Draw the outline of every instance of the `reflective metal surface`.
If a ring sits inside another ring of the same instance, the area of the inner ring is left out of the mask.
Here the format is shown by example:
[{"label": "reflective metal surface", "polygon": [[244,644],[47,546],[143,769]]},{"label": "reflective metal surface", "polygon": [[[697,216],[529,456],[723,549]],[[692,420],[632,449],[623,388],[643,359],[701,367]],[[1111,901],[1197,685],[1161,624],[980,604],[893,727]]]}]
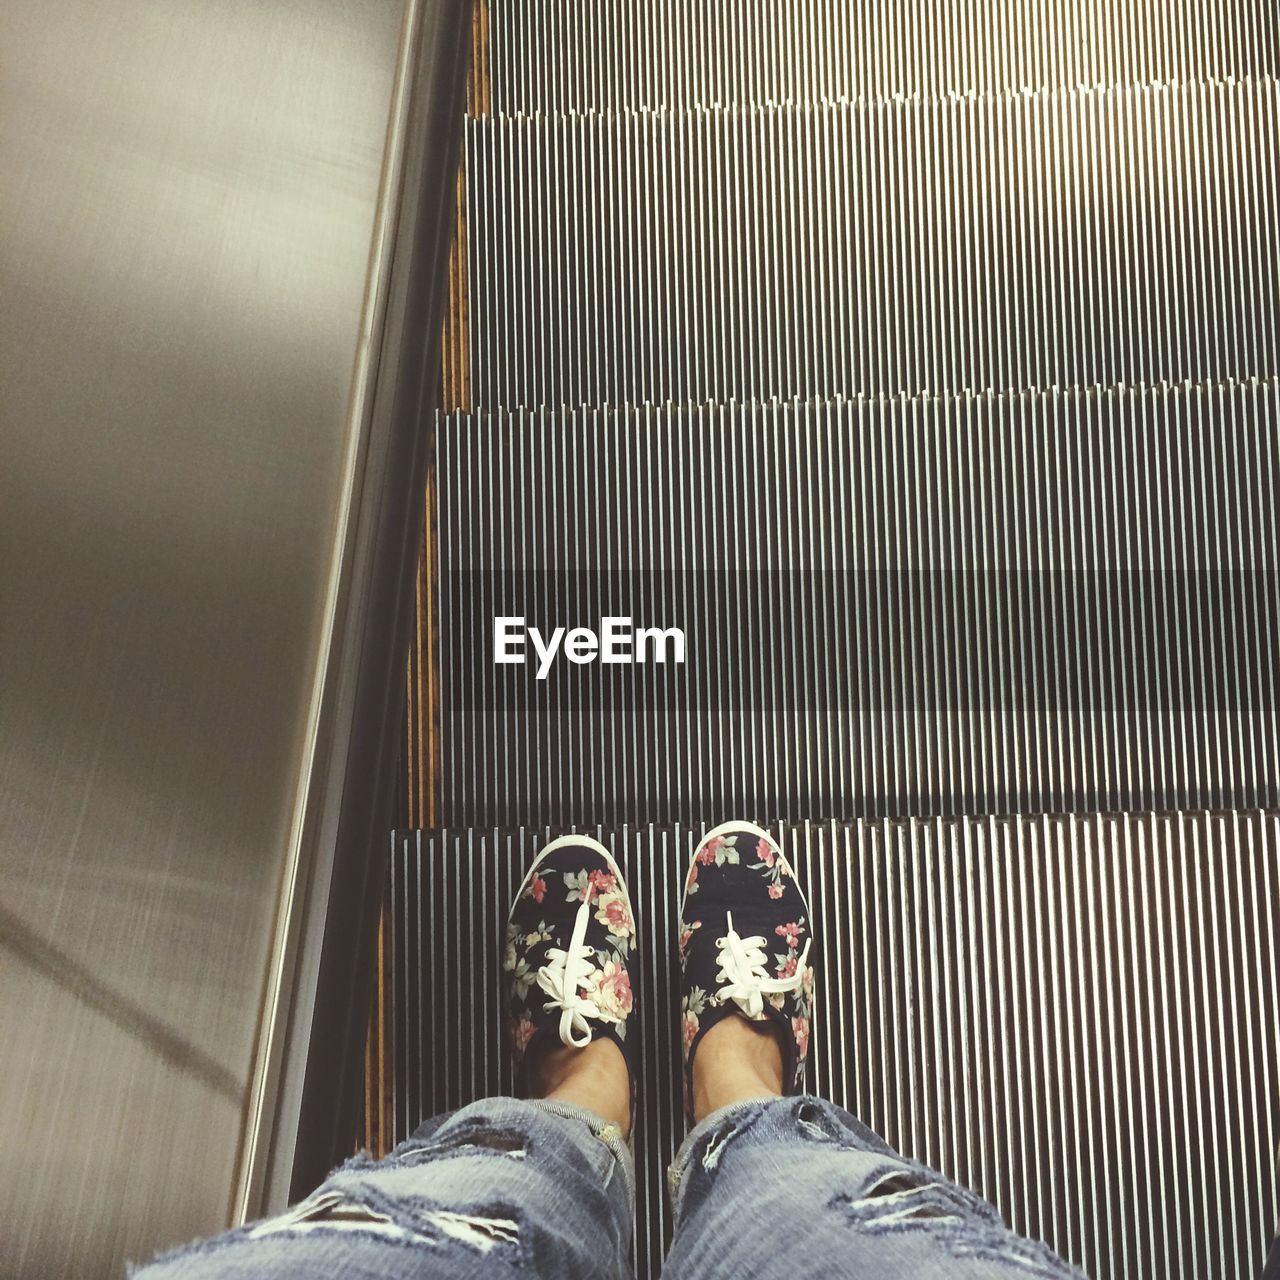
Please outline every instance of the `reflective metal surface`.
[{"label": "reflective metal surface", "polygon": [[277,913],[297,857],[323,691],[319,680],[340,594],[369,355],[376,352],[370,282],[385,279],[378,238],[403,45],[416,6],[395,0],[239,0],[217,5],[14,1],[0,9],[0,947],[0,1275],[118,1276],[124,1260],[220,1227],[246,1201],[245,1172],[265,1104],[262,1012],[284,936]]}]

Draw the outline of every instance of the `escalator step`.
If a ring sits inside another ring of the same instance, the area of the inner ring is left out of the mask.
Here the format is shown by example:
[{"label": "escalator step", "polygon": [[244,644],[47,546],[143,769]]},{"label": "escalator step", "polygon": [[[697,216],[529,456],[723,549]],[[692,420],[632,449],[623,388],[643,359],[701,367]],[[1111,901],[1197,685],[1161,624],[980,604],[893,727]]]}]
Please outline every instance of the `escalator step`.
[{"label": "escalator step", "polygon": [[1280,99],[1274,79],[1056,91],[819,106],[469,121],[467,133],[470,354],[474,406],[491,408],[684,403],[1195,381],[1280,374],[1276,318],[1280,310],[1280,223],[1274,159],[1280,152]]},{"label": "escalator step", "polygon": [[[1280,528],[1274,502],[1280,454],[1277,383],[605,412],[454,415],[437,424],[440,813],[448,826],[686,821],[743,810],[795,818],[1251,807],[1280,805]],[[686,630],[684,666],[555,665],[541,682],[531,666],[495,665],[494,618],[517,615],[549,636],[556,626],[599,628],[606,615]]]},{"label": "escalator step", "polygon": [[909,95],[1243,77],[1280,72],[1275,7],[1252,0],[1220,0],[1210,7],[1161,5],[1149,0],[1046,0],[1030,8],[1023,0],[967,0],[941,5],[835,0],[661,0],[606,0],[571,8],[558,0],[490,0],[492,111],[502,115],[810,102]]},{"label": "escalator step", "polygon": [[[1274,1221],[1280,1117],[1280,977],[1280,815],[1249,812],[800,825],[775,828],[806,887],[823,946],[812,1054],[815,1090],[852,1110],[899,1148],[986,1195],[1019,1232],[1044,1238],[1096,1280],[1258,1275]],[[509,899],[546,832],[402,832],[393,840],[391,913],[396,1137],[403,1137],[425,1116],[512,1089],[497,991],[500,945]],[[701,827],[595,830],[620,858],[638,910],[645,968],[639,1032],[649,1077],[637,1127],[639,1276],[654,1275],[670,1231],[661,1171],[681,1133],[673,926],[679,887]]]}]

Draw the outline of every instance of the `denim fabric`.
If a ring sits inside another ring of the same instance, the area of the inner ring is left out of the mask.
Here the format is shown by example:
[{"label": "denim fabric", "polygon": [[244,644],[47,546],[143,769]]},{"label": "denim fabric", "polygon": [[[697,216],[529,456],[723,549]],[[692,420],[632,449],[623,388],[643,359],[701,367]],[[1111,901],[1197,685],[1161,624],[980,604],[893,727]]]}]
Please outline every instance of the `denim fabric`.
[{"label": "denim fabric", "polygon": [[381,1162],[358,1156],[342,1166],[311,1196],[283,1214],[177,1250],[134,1273],[139,1280],[269,1280],[463,1280],[539,1276],[611,1280],[629,1275],[634,1213],[634,1174],[631,1154],[617,1129],[587,1110],[555,1102],[493,1098],[427,1122]]},{"label": "denim fabric", "polygon": [[[634,1170],[618,1130],[587,1110],[558,1103],[494,1098],[428,1122],[384,1160],[351,1159],[309,1198],[284,1214],[175,1251],[136,1273],[137,1280],[446,1280],[620,1278],[629,1275],[634,1209]],[[863,1280],[1081,1280],[1045,1247],[1010,1234],[991,1205],[921,1165],[905,1160],[849,1114],[820,1098],[794,1097],[737,1104],[707,1116],[688,1136],[668,1174],[676,1222],[675,1241],[663,1275],[683,1280],[857,1276]]]},{"label": "denim fabric", "polygon": [[847,1112],[815,1096],[733,1104],[707,1116],[687,1138],[667,1174],[675,1213],[675,1239],[663,1275],[674,1280],[714,1280],[718,1277],[793,1280],[800,1276],[853,1277],[871,1280],[1084,1280],[1046,1247],[1011,1234],[992,1205],[926,1167],[903,1158]]}]

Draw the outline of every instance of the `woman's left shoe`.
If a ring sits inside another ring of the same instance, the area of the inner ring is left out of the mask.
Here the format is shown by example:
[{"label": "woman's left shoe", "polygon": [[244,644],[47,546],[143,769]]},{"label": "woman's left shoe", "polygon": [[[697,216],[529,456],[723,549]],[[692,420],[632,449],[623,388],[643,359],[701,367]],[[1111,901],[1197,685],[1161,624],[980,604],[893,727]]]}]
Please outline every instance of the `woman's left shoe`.
[{"label": "woman's left shoe", "polygon": [[567,835],[552,841],[537,856],[515,898],[507,927],[502,968],[517,1092],[522,1097],[529,1092],[531,1067],[545,1051],[562,1046],[581,1049],[599,1037],[613,1040],[621,1050],[630,1076],[633,1111],[636,1094],[638,1043],[628,1024],[634,1008],[637,971],[635,918],[629,894],[616,861],[601,843],[584,835]]},{"label": "woman's left shoe", "polygon": [[682,975],[682,1040],[684,1057],[686,1110],[692,1121],[692,1070],[695,1053],[708,1030],[728,1016],[742,1016],[756,1023],[772,1022],[777,1031],[783,1059],[783,1080],[786,1093],[803,1091],[813,1008],[814,977],[811,963],[812,931],[808,903],[781,848],[765,830],[749,822],[729,822],[705,834],[689,866],[680,915],[679,957]]}]

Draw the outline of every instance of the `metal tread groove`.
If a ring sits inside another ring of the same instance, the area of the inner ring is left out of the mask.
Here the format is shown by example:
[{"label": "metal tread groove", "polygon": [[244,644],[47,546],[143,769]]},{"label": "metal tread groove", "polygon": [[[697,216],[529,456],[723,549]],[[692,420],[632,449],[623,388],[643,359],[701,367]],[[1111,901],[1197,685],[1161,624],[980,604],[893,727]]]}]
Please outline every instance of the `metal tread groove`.
[{"label": "metal tread groove", "polygon": [[[1280,1139],[1280,1075],[1274,1032],[1280,1021],[1280,814],[1236,812],[781,824],[775,828],[802,877],[824,945],[812,1053],[815,1090],[847,1107],[900,1148],[988,1196],[1017,1230],[1046,1239],[1097,1279],[1257,1275],[1278,1207],[1274,1154]],[[396,1134],[402,1137],[424,1116],[512,1089],[498,998],[498,967],[507,903],[528,862],[551,830],[399,832],[392,846],[392,938],[395,997]],[[639,1029],[648,1070],[636,1138],[640,1186],[637,1251],[640,1277],[655,1274],[670,1231],[661,1172],[681,1134],[674,937],[677,891],[701,827],[593,828],[620,857],[640,915],[645,970]]]},{"label": "metal tread groove", "polygon": [[580,122],[620,128],[633,121],[663,121],[677,126],[691,120],[751,119],[776,114],[811,115],[909,106],[922,109],[943,109],[965,104],[995,108],[1017,102],[1075,101],[1115,95],[1188,91],[1226,91],[1275,83],[1280,73],[1270,70],[1254,74],[1143,78],[1063,85],[1013,85],[984,90],[965,88],[920,89],[812,99],[774,99],[704,103],[570,107],[556,111],[494,110],[469,117],[469,123],[477,134],[499,134],[513,127],[532,126],[550,130]]},{"label": "metal tread groove", "polygon": [[1051,0],[1033,6],[1022,0],[964,0],[943,6],[906,6],[882,0],[852,4],[821,0],[739,0],[731,6],[704,0],[653,0],[640,11],[632,0],[606,0],[572,11],[556,0],[491,0],[493,110],[499,114],[816,101],[925,92],[988,92],[1020,87],[1059,87],[1274,73],[1280,69],[1280,43],[1274,9],[1253,0],[1225,0],[1207,8],[1161,6],[1149,0]]},{"label": "metal tread groove", "polygon": [[[651,1069],[639,1130],[638,1276],[656,1275],[670,1233],[661,1170],[681,1132],[672,954],[676,892],[702,823],[750,813],[772,821],[801,871],[828,948],[813,1046],[816,1085],[900,1146],[987,1195],[1018,1230],[1047,1239],[1097,1280],[1255,1275],[1277,1216],[1280,988],[1280,300],[1280,26],[1274,6],[1243,0],[1171,8],[1146,0],[961,0],[945,6],[823,0],[599,0],[485,0],[486,104],[465,129],[468,411],[437,416],[432,623],[439,677],[434,813],[446,829],[393,837],[389,934],[394,995],[395,1127],[511,1087],[496,994],[508,896],[544,839],[575,824],[610,842],[630,879],[647,945],[640,1033]],[[691,662],[677,669],[494,666],[493,618],[514,613],[549,631],[623,614],[643,625],[687,627]]]},{"label": "metal tread groove", "polygon": [[[789,819],[1279,805],[1280,530],[1273,501],[1280,445],[1276,381],[1213,386],[664,409],[454,415],[437,423],[441,818],[447,825],[688,820],[747,807]],[[494,665],[493,618],[518,614],[537,627],[596,626],[608,614],[687,630],[690,648],[683,668],[560,667],[540,682],[530,668]]]},{"label": "metal tread groove", "polygon": [[[767,400],[920,391],[1195,381],[1280,374],[1276,317],[1280,310],[1280,201],[1271,157],[1280,152],[1280,100],[1275,79],[1155,89],[1090,89],[958,101],[531,120],[471,121],[467,133],[471,383],[475,407]],[[600,188],[626,192],[625,199],[597,200]]]},{"label": "metal tread groove", "polygon": [[630,415],[757,415],[781,412],[825,412],[849,410],[865,413],[884,413],[897,407],[909,412],[922,408],[954,414],[979,401],[1003,407],[1029,401],[1073,401],[1085,398],[1140,400],[1145,397],[1194,395],[1233,398],[1243,391],[1256,391],[1271,398],[1280,387],[1280,376],[1230,375],[1197,380],[1104,383],[974,389],[955,391],[908,390],[843,393],[792,397],[772,396],[739,401],[678,400],[588,404],[543,404],[508,408],[480,406],[436,410],[434,424],[449,430],[465,423],[544,425],[557,420],[585,421],[589,418],[617,422]]}]

